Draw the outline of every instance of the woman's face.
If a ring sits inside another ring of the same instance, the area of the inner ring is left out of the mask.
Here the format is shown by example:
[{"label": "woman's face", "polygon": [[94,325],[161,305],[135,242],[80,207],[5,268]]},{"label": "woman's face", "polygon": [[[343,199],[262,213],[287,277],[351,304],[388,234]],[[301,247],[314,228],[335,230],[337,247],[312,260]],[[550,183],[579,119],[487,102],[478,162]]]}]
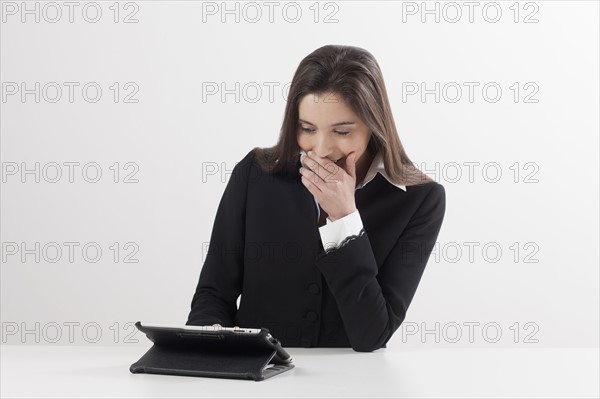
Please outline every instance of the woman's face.
[{"label": "woman's face", "polygon": [[311,151],[320,157],[327,158],[342,167],[345,165],[347,155],[352,152],[356,152],[355,162],[358,166],[363,164],[359,161],[364,160],[371,133],[369,129],[350,108],[338,94],[330,93],[325,93],[320,96],[313,94],[306,95],[299,101],[299,118],[297,130],[297,138],[299,147],[306,152]]}]

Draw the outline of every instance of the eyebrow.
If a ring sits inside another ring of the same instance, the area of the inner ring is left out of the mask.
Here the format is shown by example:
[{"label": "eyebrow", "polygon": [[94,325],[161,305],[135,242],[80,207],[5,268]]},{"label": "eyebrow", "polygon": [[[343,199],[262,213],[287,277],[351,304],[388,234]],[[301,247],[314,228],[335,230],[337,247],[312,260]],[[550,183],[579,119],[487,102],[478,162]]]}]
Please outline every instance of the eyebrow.
[{"label": "eyebrow", "polygon": [[[354,125],[355,123],[356,122],[348,121],[341,121],[343,122],[338,122],[331,125],[333,128],[333,126],[348,125]],[[315,126],[315,125],[310,122],[304,120],[299,118],[298,121],[300,122],[307,123],[307,124]]]}]

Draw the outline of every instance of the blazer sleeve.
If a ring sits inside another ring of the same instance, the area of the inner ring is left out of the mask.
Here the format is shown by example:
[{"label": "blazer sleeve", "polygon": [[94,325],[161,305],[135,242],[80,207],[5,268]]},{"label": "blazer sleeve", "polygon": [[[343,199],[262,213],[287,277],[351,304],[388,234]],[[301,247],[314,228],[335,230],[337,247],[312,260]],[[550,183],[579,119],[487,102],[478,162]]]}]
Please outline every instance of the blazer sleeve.
[{"label": "blazer sleeve", "polygon": [[191,302],[191,308],[186,325],[210,325],[218,323],[224,326],[233,326],[235,314],[237,310],[236,301],[241,291],[243,272],[243,260],[245,237],[245,225],[247,186],[249,177],[249,168],[253,159],[253,151],[250,151],[240,162],[235,165],[220,201],[213,226],[207,255],[200,274],[196,289]]},{"label": "blazer sleeve", "polygon": [[322,273],[337,303],[350,344],[355,351],[369,352],[384,346],[403,322],[441,228],[445,212],[445,188],[435,181],[431,189],[415,213],[380,267],[377,264],[366,232],[363,228],[358,235],[348,237],[341,246],[330,251],[323,251],[318,255],[316,264]]}]

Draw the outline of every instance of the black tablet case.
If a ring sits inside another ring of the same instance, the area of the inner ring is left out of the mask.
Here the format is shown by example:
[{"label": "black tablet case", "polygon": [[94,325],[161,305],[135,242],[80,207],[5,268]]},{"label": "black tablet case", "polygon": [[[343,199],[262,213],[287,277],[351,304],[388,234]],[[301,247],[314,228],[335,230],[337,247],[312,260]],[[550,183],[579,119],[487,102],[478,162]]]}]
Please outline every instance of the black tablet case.
[{"label": "black tablet case", "polygon": [[269,330],[263,328],[258,336],[246,336],[223,334],[200,334],[196,332],[186,332],[182,330],[176,333],[147,328],[137,322],[136,327],[145,334],[154,344],[139,360],[131,365],[129,369],[131,373],[141,373],[224,378],[245,379],[260,381],[292,369],[294,365],[289,361],[281,360],[276,356],[277,350],[266,341],[265,337]]}]

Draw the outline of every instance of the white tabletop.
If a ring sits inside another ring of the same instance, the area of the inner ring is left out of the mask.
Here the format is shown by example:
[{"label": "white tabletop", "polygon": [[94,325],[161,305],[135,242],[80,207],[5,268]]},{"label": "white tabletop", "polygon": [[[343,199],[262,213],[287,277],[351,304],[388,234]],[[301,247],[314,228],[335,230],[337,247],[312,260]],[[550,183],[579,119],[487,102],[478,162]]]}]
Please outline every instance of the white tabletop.
[{"label": "white tabletop", "polygon": [[287,348],[297,366],[291,370],[263,381],[141,374],[131,374],[128,367],[140,358],[150,345],[92,346],[1,345],[1,397],[267,397],[594,397],[599,398],[599,348],[565,349],[448,348],[432,349],[388,348],[370,353],[358,353],[348,349],[311,349]]}]

